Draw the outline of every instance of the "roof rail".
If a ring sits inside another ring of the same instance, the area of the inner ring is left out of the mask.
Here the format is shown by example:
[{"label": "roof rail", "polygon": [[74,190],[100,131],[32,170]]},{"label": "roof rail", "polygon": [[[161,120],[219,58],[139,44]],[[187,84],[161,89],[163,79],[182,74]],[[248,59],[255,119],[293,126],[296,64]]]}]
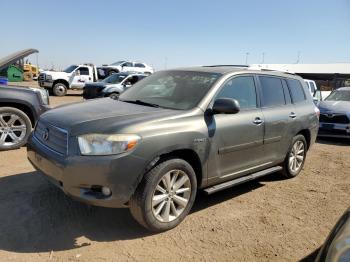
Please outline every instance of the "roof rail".
[{"label": "roof rail", "polygon": [[206,65],[201,67],[242,67],[246,68],[250,66],[247,65]]},{"label": "roof rail", "polygon": [[264,71],[280,72],[288,74],[295,75],[295,73],[288,70],[282,70],[278,69],[280,70],[274,69],[264,68],[257,66],[259,67],[254,66],[256,67],[252,66],[249,66],[248,68],[249,70]]}]

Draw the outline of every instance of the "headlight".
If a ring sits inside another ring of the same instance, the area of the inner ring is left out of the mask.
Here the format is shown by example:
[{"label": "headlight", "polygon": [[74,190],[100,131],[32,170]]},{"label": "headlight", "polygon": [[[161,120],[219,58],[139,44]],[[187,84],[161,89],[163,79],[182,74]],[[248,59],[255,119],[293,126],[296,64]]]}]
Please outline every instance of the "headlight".
[{"label": "headlight", "polygon": [[83,135],[78,137],[78,141],[80,149],[82,155],[108,155],[119,154],[130,150],[136,147],[141,138],[141,137],[136,135],[120,134],[113,134],[109,135],[103,134],[89,134]]},{"label": "headlight", "polygon": [[53,76],[49,75],[46,74],[45,80],[52,80],[52,77]]},{"label": "headlight", "polygon": [[49,94],[47,90],[42,88],[29,88],[32,90],[38,93],[40,93],[41,98],[43,102],[43,104],[48,105],[49,105]]}]

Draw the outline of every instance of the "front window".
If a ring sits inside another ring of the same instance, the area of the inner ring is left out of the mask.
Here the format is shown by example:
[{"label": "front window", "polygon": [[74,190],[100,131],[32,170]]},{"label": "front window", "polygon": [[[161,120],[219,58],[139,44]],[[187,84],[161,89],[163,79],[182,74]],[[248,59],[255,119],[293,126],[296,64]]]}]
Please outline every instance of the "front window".
[{"label": "front window", "polygon": [[115,62],[110,65],[114,66],[117,66],[123,63],[125,63],[125,61],[117,61],[119,62]]},{"label": "front window", "polygon": [[120,101],[140,101],[153,104],[161,107],[182,110],[187,110],[193,108],[198,104],[220,76],[222,74],[214,73],[183,71],[161,71],[149,76],[136,84],[120,96]]},{"label": "front window", "polygon": [[215,98],[229,98],[236,99],[239,103],[241,109],[257,108],[257,102],[255,85],[253,76],[238,76],[240,77],[235,77],[227,81],[224,85],[221,90]]},{"label": "front window", "polygon": [[127,76],[128,75],[122,74],[112,74],[112,75],[108,77],[101,81],[108,84],[117,84],[122,82]]},{"label": "front window", "polygon": [[335,91],[334,91],[324,100],[329,101],[350,101],[350,90],[337,90]]},{"label": "front window", "polygon": [[70,73],[74,71],[78,66],[74,65],[72,65],[68,67],[64,70],[63,71],[63,72],[68,73]]}]

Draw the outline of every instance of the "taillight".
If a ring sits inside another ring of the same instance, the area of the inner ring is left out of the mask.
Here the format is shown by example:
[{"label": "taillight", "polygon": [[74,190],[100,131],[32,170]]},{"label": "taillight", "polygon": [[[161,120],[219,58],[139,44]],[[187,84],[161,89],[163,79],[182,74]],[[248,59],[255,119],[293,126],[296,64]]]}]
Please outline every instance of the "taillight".
[{"label": "taillight", "polygon": [[315,105],[314,109],[315,113],[316,114],[318,119],[319,119],[320,115],[320,111]]}]

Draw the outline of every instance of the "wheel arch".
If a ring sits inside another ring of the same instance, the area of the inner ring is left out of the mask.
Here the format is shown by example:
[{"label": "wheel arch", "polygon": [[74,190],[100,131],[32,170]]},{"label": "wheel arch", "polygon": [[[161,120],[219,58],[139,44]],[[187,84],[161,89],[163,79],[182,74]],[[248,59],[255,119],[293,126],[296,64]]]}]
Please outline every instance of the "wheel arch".
[{"label": "wheel arch", "polygon": [[169,159],[175,158],[179,158],[184,160],[190,164],[194,170],[196,175],[198,188],[202,187],[203,181],[203,172],[202,163],[198,154],[192,149],[186,148],[182,148],[184,149],[177,149],[170,151],[161,153],[151,161],[147,168],[147,171],[151,169],[157,165]]},{"label": "wheel arch", "polygon": [[297,134],[298,135],[303,135],[305,138],[307,145],[307,149],[311,148],[310,147],[311,141],[311,133],[309,129],[304,129],[300,130]]},{"label": "wheel arch", "polygon": [[10,107],[15,108],[22,111],[23,112],[28,116],[31,122],[33,128],[35,125],[35,123],[37,118],[33,110],[27,105],[22,103],[10,102],[0,102],[0,107]]},{"label": "wheel arch", "polygon": [[58,79],[53,82],[53,86],[51,87],[54,87],[57,83],[61,83],[65,85],[68,90],[69,86],[69,82],[67,80],[63,79]]}]

